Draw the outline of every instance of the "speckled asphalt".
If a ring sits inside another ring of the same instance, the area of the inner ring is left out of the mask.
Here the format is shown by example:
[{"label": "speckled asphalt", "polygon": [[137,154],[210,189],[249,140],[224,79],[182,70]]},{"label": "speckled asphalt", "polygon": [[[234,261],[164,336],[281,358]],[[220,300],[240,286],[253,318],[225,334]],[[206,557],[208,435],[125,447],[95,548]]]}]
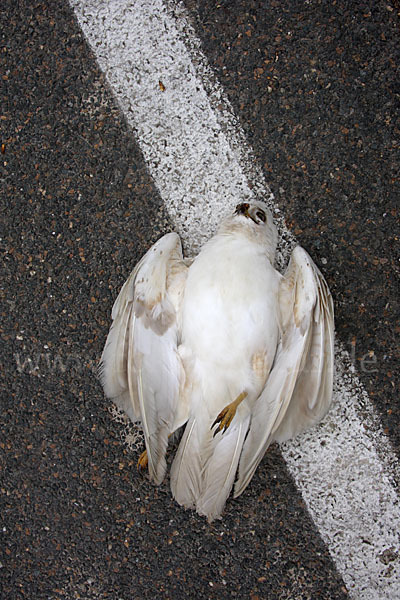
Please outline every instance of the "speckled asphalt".
[{"label": "speckled asphalt", "polygon": [[[275,446],[270,450],[245,494],[228,505],[223,520],[210,525],[193,513],[182,510],[171,498],[167,482],[157,489],[136,472],[137,455],[122,444],[121,424],[113,420],[96,378],[95,367],[107,333],[111,305],[124,278],[148,246],[171,227],[132,134],[127,128],[65,0],[3,2],[1,18],[1,167],[4,226],[4,302],[2,310],[2,403],[0,437],[1,598],[13,599],[105,598],[114,599],[159,598],[346,599],[347,592]],[[398,390],[399,211],[399,5],[392,2],[251,2],[187,2],[204,51],[231,101],[291,229],[323,269],[335,299],[338,338],[346,345],[398,456],[400,447]]]}]

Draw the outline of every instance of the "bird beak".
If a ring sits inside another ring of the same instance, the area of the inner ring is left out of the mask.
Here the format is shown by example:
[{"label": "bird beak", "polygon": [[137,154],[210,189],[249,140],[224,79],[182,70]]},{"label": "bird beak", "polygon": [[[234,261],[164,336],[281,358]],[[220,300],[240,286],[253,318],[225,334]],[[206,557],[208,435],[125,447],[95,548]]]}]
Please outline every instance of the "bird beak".
[{"label": "bird beak", "polygon": [[249,211],[250,205],[247,203],[241,203],[236,206],[235,213],[233,214],[237,215],[241,215],[239,214],[246,216],[248,219],[250,216]]},{"label": "bird beak", "polygon": [[255,206],[251,208],[250,204],[246,203],[242,203],[242,204],[237,205],[235,211],[235,215],[242,215],[250,219],[256,224],[260,223],[259,222],[255,215],[256,210]]}]

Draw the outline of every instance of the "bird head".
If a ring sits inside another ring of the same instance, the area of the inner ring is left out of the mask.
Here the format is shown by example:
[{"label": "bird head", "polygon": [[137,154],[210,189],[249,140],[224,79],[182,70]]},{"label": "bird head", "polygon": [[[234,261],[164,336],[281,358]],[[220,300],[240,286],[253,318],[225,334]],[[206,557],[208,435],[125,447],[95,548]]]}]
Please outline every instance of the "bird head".
[{"label": "bird head", "polygon": [[234,214],[237,215],[242,215],[247,218],[251,219],[257,226],[262,223],[266,223],[267,219],[267,214],[266,207],[262,206],[261,207],[261,203],[241,203],[236,206]]},{"label": "bird head", "polygon": [[220,228],[220,233],[243,237],[248,241],[261,245],[273,264],[277,243],[277,230],[273,220],[272,214],[267,205],[259,201],[250,201],[238,204],[235,209],[233,215],[229,216],[222,224]]}]

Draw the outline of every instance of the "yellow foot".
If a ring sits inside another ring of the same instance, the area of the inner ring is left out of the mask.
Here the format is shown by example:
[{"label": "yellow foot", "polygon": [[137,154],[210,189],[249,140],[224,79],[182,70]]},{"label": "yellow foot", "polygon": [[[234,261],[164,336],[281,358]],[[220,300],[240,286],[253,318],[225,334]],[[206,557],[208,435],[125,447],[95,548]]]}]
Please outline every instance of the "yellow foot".
[{"label": "yellow foot", "polygon": [[140,456],[137,463],[137,468],[139,472],[141,472],[145,470],[147,468],[148,464],[148,459],[147,450],[144,450]]},{"label": "yellow foot", "polygon": [[211,430],[216,424],[217,426],[214,432],[213,437],[220,431],[226,431],[230,425],[236,413],[237,409],[239,405],[247,396],[247,392],[242,392],[237,398],[223,409],[219,414],[211,426]]}]

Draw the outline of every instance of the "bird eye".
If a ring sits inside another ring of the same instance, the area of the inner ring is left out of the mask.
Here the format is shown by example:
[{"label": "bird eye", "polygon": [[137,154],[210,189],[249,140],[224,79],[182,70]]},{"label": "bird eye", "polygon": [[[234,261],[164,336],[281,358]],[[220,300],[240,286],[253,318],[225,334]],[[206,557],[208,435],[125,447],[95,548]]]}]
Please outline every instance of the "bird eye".
[{"label": "bird eye", "polygon": [[256,212],[256,214],[257,218],[264,223],[266,222],[266,216],[264,212],[260,210]]}]

